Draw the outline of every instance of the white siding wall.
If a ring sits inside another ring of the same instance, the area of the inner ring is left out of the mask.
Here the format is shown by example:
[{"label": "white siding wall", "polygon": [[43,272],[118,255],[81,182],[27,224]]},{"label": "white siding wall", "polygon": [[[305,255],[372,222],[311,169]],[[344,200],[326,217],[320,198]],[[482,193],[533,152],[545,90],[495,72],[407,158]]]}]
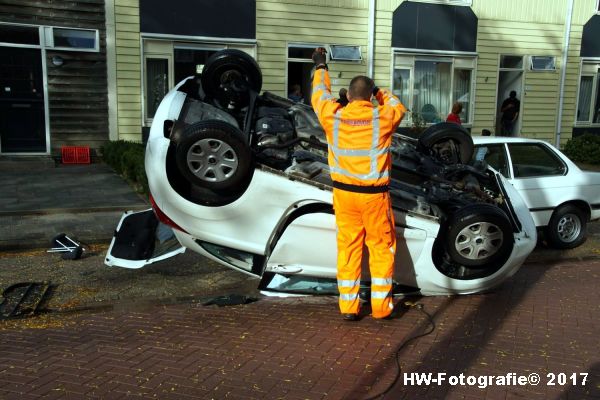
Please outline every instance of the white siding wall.
[{"label": "white siding wall", "polygon": [[287,95],[286,79],[287,59],[287,43],[313,43],[355,45],[360,45],[363,57],[362,63],[334,62],[329,64],[331,76],[334,80],[332,89],[334,93],[343,86],[347,86],[351,78],[359,74],[365,74],[367,69],[366,65],[368,37],[368,0],[343,1],[339,0],[286,0],[282,1],[268,0],[257,0],[257,24],[258,60],[263,73],[263,90],[268,90],[283,96]]},{"label": "white siding wall", "polygon": [[139,0],[115,0],[116,51],[117,70],[116,74],[117,84],[117,119],[119,139],[124,140],[141,141],[141,126],[142,122],[141,109],[141,66],[140,45]]}]

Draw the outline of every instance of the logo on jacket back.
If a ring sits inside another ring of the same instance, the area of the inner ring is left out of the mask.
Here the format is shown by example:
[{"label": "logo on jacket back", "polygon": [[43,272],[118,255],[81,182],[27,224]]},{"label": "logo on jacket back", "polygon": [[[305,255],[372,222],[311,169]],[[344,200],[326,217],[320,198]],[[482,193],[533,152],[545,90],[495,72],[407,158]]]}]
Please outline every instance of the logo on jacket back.
[{"label": "logo on jacket back", "polygon": [[347,119],[341,119],[340,122],[347,125],[356,126],[368,126],[372,124],[372,120],[370,119],[363,120]]}]

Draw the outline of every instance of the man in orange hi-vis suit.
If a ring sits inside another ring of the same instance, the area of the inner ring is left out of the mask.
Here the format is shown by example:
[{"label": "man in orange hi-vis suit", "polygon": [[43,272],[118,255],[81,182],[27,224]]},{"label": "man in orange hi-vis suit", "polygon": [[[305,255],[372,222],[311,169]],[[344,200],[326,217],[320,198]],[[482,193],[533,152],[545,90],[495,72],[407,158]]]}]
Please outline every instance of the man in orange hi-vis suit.
[{"label": "man in orange hi-vis suit", "polygon": [[[331,95],[325,48],[317,48],[313,54],[315,65],[311,99],[313,107],[326,134],[329,147],[328,158],[333,185],[333,202],[337,227],[337,276],[340,295],[339,306],[345,320],[354,321],[358,319],[360,307],[359,291],[363,245],[368,247],[371,278],[371,300],[372,316],[379,319],[389,317],[393,311],[392,282],[396,245],[394,221],[389,192],[391,165],[390,147],[393,133],[405,115],[406,109],[398,99],[389,92],[375,87],[373,80],[365,76],[358,76],[352,79],[347,94],[349,104],[344,107]],[[371,102],[373,94],[380,105],[376,106]]]}]

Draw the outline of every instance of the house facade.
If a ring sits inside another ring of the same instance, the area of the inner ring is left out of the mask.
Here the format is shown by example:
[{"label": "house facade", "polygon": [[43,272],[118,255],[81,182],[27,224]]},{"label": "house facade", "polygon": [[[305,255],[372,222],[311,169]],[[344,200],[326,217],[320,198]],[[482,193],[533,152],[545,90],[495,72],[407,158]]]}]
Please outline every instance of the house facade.
[{"label": "house facade", "polygon": [[67,4],[50,0],[1,0],[0,5],[0,155],[46,155],[63,145],[70,145],[83,143],[95,148],[108,139],[108,120],[105,5],[103,0],[72,1]]},{"label": "house facade", "polygon": [[[379,87],[390,87],[411,111],[400,128],[408,132],[413,125],[444,121],[454,101],[464,104],[461,120],[474,135],[486,128],[497,133],[500,128],[500,105],[513,89],[522,105],[514,134],[564,144],[569,138],[587,131],[600,134],[600,0],[420,0],[204,0],[200,3],[183,0],[90,0],[63,7],[50,0],[34,1],[0,0],[0,50],[6,54],[26,49],[40,59],[39,71],[29,75],[42,77],[33,93],[43,93],[43,128],[30,126],[26,131],[45,133],[33,152],[52,153],[62,144],[86,144],[96,148],[103,140],[141,140],[147,133],[154,113],[162,96],[182,78],[200,72],[207,58],[219,49],[236,48],[255,56],[263,72],[263,89],[284,96],[298,90],[305,102],[310,98],[311,51],[318,46],[327,47],[334,94],[358,74],[372,75]],[[0,154],[23,151],[11,142],[19,131],[4,125],[23,126],[13,116],[10,123],[2,117]],[[50,36],[60,42],[60,35],[98,37],[91,48],[57,46],[49,40]],[[9,33],[29,28],[38,30],[38,41],[21,37],[27,33]],[[3,80],[3,102],[17,92]],[[16,106],[0,112],[27,115],[26,106]],[[52,64],[55,56],[64,60],[62,65]],[[17,60],[4,69],[19,69]],[[26,123],[33,124],[36,118],[28,118]]]}]

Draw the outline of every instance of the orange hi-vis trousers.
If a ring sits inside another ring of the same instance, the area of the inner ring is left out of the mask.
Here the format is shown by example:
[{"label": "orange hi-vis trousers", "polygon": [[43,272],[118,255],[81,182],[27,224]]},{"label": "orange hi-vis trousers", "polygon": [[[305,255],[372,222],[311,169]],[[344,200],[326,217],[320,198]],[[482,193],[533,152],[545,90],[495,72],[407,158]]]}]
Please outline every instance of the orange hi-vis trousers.
[{"label": "orange hi-vis trousers", "polygon": [[389,193],[359,193],[333,188],[333,201],[336,219],[338,256],[337,261],[337,272],[338,288],[340,293],[339,306],[342,314],[358,314],[360,307],[359,293],[361,273],[361,263],[363,252],[363,245],[366,244],[369,252],[369,263],[371,278],[371,295],[372,317],[377,318],[384,318],[393,312],[392,281],[396,248],[396,241],[394,220]]}]

